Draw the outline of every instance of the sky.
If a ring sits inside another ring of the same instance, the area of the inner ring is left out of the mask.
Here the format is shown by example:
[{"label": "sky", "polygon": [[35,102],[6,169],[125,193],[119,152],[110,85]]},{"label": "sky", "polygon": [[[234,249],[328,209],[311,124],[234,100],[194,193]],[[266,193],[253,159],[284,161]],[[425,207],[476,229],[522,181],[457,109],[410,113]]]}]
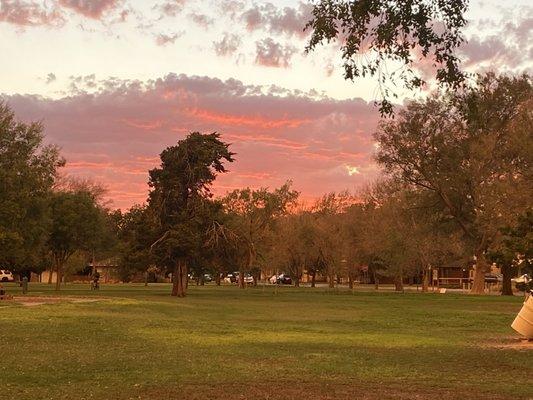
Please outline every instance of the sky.
[{"label": "sky", "polygon": [[[303,53],[309,35],[302,29],[310,15],[311,3],[296,0],[0,0],[0,95],[23,121],[43,121],[47,142],[59,145],[67,162],[64,173],[72,176],[91,179],[104,185],[112,207],[124,209],[146,200],[148,170],[157,166],[160,152],[193,131],[208,133],[218,131],[236,154],[236,161],[229,166],[230,172],[216,178],[215,193],[219,195],[239,187],[277,187],[290,179],[303,198],[311,200],[329,191],[355,190],[380,175],[372,157],[376,147],[371,137],[379,121],[379,115],[373,104],[377,87],[373,78],[348,82],[343,79],[341,58],[335,45],[325,46],[310,54]],[[514,74],[533,71],[533,7],[523,0],[505,1],[471,1],[467,17],[466,42],[459,51],[464,68],[471,72],[496,71]],[[419,92],[401,92],[399,101],[424,96]]]}]

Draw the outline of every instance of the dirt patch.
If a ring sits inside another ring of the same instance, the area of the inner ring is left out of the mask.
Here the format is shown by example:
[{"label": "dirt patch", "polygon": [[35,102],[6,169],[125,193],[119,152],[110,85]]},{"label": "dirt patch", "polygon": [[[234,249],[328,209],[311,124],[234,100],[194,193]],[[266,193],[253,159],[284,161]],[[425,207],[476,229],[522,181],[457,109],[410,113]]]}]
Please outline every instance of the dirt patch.
[{"label": "dirt patch", "polygon": [[533,340],[522,339],[517,337],[511,337],[507,338],[501,339],[496,339],[492,341],[488,342],[483,342],[482,347],[490,348],[503,349],[509,349],[525,351],[529,351],[533,350]]},{"label": "dirt patch", "polygon": [[63,297],[41,296],[14,296],[13,301],[24,306],[32,307],[47,304],[52,304],[60,302],[84,303],[101,301],[101,298],[95,298],[73,297]]},{"label": "dirt patch", "polygon": [[[444,398],[448,400],[465,398],[466,393],[456,389],[452,390],[440,388],[415,388],[407,386],[395,386],[378,384],[372,385],[367,383],[355,384],[341,383],[337,384],[312,382],[298,382],[247,383],[242,385],[234,384],[206,385],[186,385],[179,387],[167,388],[139,388],[134,397],[128,397],[138,399],[179,400],[293,400],[297,399],[314,400],[382,400],[386,399],[407,400]],[[484,392],[476,393],[469,390],[468,399],[501,400],[512,398]]]}]

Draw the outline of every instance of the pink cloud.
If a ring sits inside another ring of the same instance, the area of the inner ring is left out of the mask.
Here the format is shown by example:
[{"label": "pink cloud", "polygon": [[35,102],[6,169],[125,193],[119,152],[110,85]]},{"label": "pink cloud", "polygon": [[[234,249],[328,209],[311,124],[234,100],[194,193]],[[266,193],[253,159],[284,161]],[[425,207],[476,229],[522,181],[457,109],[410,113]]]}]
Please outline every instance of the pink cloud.
[{"label": "pink cloud", "polygon": [[198,25],[204,28],[207,28],[215,22],[214,19],[213,19],[206,15],[201,13],[196,13],[194,12],[189,14],[189,16],[193,22],[194,22]]},{"label": "pink cloud", "polygon": [[311,14],[313,7],[310,3],[299,2],[297,7],[288,7],[280,8],[271,3],[267,3],[259,5],[255,4],[250,8],[243,12],[241,16],[242,20],[246,23],[246,27],[249,31],[258,30],[264,30],[274,34],[285,34],[289,36],[295,35],[302,37],[307,36],[308,32],[304,32],[305,25],[311,18]]},{"label": "pink cloud", "polygon": [[[124,0],[53,0],[45,2],[41,2],[32,0],[0,0],[0,21],[21,26],[47,26],[57,28],[62,27],[68,21],[68,14],[65,10],[69,10],[86,18],[99,20],[107,13],[115,10],[122,4]],[[130,10],[122,10],[114,22],[124,22],[129,14]]]},{"label": "pink cloud", "polygon": [[[504,18],[500,23],[492,23],[493,32],[489,35],[477,34],[470,36],[459,50],[459,52],[463,59],[465,66],[479,68],[483,66],[495,69],[517,71],[521,72],[524,69],[531,71],[532,66],[531,61],[533,50],[533,46],[531,38],[533,31],[533,7],[524,7],[518,10],[519,15],[514,18],[510,21]],[[478,24],[478,32],[482,32],[488,22],[481,20]]]},{"label": "pink cloud", "polygon": [[163,16],[172,17],[178,16],[177,15],[182,12],[186,2],[186,0],[168,0],[160,4],[154,7],[154,8],[159,10]]},{"label": "pink cloud", "polygon": [[100,19],[104,13],[105,13],[116,8],[121,2],[120,0],[59,0],[59,4],[64,7],[68,8],[88,18],[96,19]]},{"label": "pink cloud", "polygon": [[160,33],[156,35],[155,36],[156,44],[159,46],[164,46],[168,44],[173,44],[179,37],[183,36],[184,32],[182,31],[180,32],[169,34]]},{"label": "pink cloud", "polygon": [[267,38],[256,42],[256,64],[269,67],[282,67],[287,68],[290,64],[290,60],[297,50],[292,46],[284,46],[270,38]]},{"label": "pink cloud", "polygon": [[6,22],[12,24],[22,26],[35,26],[42,25],[54,27],[62,26],[65,22],[65,19],[60,9],[54,6],[48,6],[48,5],[33,1],[17,0],[0,0],[0,21]]},{"label": "pink cloud", "polygon": [[[148,170],[158,164],[158,155],[166,147],[174,144],[190,131],[219,132],[237,154],[235,163],[229,166],[230,172],[218,178],[215,187],[215,193],[220,194],[236,187],[278,186],[288,179],[293,179],[295,186],[307,198],[316,197],[327,191],[350,189],[377,175],[371,156],[373,149],[371,135],[377,124],[378,116],[373,105],[359,99],[341,100],[318,98],[309,94],[278,90],[283,95],[273,94],[269,88],[247,85],[235,79],[225,80],[171,74],[163,78],[147,83],[110,80],[96,82],[99,89],[93,94],[80,90],[73,94],[57,100],[28,95],[4,96],[19,117],[25,121],[42,120],[46,128],[47,141],[58,144],[67,160],[66,172],[76,176],[91,178],[105,184],[109,189],[108,195],[115,207],[125,208],[146,199]],[[361,173],[349,175],[346,165],[357,168]]]},{"label": "pink cloud", "polygon": [[226,56],[233,55],[238,49],[241,44],[241,40],[238,35],[225,33],[222,39],[218,41],[213,42],[215,53],[219,56]]}]

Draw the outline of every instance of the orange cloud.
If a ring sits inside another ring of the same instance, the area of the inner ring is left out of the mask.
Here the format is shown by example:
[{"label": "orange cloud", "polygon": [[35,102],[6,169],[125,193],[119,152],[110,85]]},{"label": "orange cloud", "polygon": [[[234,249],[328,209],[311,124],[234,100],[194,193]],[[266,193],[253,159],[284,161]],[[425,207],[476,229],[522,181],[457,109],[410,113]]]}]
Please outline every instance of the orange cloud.
[{"label": "orange cloud", "polygon": [[301,126],[301,125],[310,121],[309,119],[293,119],[289,118],[277,119],[270,119],[259,116],[248,116],[224,114],[206,110],[194,109],[189,109],[188,112],[193,116],[197,118],[218,122],[225,125],[256,126],[264,129],[283,128],[295,128]]}]

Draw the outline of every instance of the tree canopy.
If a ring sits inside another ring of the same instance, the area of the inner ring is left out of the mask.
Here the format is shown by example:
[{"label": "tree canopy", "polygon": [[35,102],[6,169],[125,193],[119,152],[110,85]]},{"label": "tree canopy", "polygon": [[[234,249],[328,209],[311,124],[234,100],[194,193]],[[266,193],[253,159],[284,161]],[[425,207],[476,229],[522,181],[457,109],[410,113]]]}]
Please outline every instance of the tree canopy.
[{"label": "tree canopy", "polygon": [[52,221],[48,239],[47,246],[51,253],[56,273],[56,289],[60,289],[64,265],[76,251],[84,251],[88,253],[95,251],[101,244],[105,229],[105,217],[91,193],[86,191],[68,192],[52,192],[50,206]]},{"label": "tree canopy", "polygon": [[161,154],[161,166],[150,171],[149,185],[151,189],[148,201],[150,211],[153,215],[154,230],[155,234],[151,248],[159,265],[174,272],[173,295],[184,297],[186,292],[188,265],[198,256],[206,240],[206,233],[209,226],[214,204],[208,200],[212,197],[210,186],[218,174],[226,172],[224,162],[233,162],[233,153],[229,151],[229,145],[221,141],[218,133],[206,134],[193,132],[175,146],[168,147]]},{"label": "tree canopy", "polygon": [[400,81],[407,89],[422,88],[426,82],[417,67],[429,65],[436,69],[433,78],[441,85],[457,88],[464,82],[465,73],[461,71],[456,50],[463,41],[462,31],[467,22],[464,15],[468,5],[468,0],[443,1],[439,0],[320,0],[313,6],[312,17],[305,27],[312,32],[306,51],[311,51],[321,44],[335,41],[339,43],[344,66],[344,78],[350,80],[367,76],[377,76],[380,95],[380,110],[383,115],[390,115],[393,111],[392,99],[396,96],[395,87]]},{"label": "tree canopy", "polygon": [[0,102],[0,249],[0,265],[8,265],[15,270],[23,268],[28,265],[36,265],[42,263],[50,220],[48,205],[48,198],[57,176],[57,169],[65,164],[56,146],[43,144],[43,124],[36,122],[28,124],[16,120],[14,114],[7,104]]},{"label": "tree canopy", "polygon": [[407,183],[425,190],[426,194],[432,197],[435,211],[441,213],[443,220],[452,220],[460,227],[477,261],[473,292],[482,293],[484,285],[484,276],[488,267],[484,261],[487,250],[494,241],[501,227],[514,222],[529,204],[532,192],[531,177],[531,153],[526,151],[531,148],[531,110],[530,106],[533,90],[529,77],[507,78],[489,74],[479,78],[477,87],[460,92],[431,97],[424,101],[410,103],[399,115],[397,120],[383,122],[375,136],[379,144],[377,160],[387,171]]}]

